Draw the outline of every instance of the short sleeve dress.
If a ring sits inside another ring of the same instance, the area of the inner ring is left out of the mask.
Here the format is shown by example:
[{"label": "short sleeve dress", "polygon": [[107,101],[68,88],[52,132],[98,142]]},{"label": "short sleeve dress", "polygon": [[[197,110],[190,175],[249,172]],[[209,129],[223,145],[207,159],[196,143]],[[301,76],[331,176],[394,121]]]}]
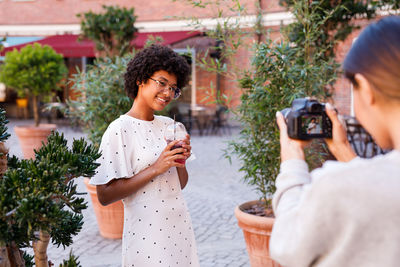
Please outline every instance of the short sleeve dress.
[{"label": "short sleeve dress", "polygon": [[[145,186],[138,191],[123,199],[124,207],[124,223],[122,247],[122,266],[127,267],[183,266],[187,267],[191,266],[198,267],[199,264],[193,228],[186,204],[182,194],[177,170],[174,166],[166,172],[154,178]],[[154,116],[154,121],[143,121],[127,115],[122,115],[112,122],[104,133],[100,147],[102,154],[99,160],[100,165],[95,176],[89,182],[94,185],[106,184],[113,179],[131,177],[153,164],[158,158],[167,144],[163,137],[165,127],[173,120],[163,116]]]}]

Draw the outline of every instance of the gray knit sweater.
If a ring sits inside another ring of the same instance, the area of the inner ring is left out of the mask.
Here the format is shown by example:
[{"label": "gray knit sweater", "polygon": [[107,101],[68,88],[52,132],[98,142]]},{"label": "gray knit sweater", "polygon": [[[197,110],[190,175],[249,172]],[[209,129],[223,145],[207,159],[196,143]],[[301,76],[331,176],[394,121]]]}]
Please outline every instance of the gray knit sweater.
[{"label": "gray knit sweater", "polygon": [[276,181],[277,190],[273,199],[273,207],[276,217],[270,241],[270,252],[272,258],[284,266],[297,266],[344,267],[348,266],[363,267],[390,266],[396,267],[400,266],[400,151],[393,151],[385,155],[377,156],[372,159],[366,159],[356,158],[349,163],[333,162],[328,162],[321,168],[309,173],[307,165],[303,160],[289,160],[282,163],[280,173]]}]

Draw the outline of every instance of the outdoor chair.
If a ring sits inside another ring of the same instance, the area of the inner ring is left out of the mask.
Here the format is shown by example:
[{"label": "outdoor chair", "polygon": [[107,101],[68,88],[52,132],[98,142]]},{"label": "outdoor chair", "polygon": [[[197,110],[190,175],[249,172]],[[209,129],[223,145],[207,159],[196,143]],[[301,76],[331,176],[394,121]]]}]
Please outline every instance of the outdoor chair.
[{"label": "outdoor chair", "polygon": [[202,135],[207,133],[207,130],[210,116],[209,111],[211,111],[207,108],[202,106],[197,106],[193,107],[189,106],[186,110],[186,112],[184,113],[180,113],[182,114],[181,121],[185,126],[189,134],[191,131],[193,135],[193,130],[196,129],[199,135],[202,136]]},{"label": "outdoor chair", "polygon": [[211,119],[208,131],[207,130],[208,134],[217,134],[221,133],[226,134],[226,133],[231,134],[230,126],[228,122],[229,118],[229,111],[227,107],[225,106],[218,106],[215,112],[215,116]]},{"label": "outdoor chair", "polygon": [[349,117],[345,117],[345,121],[347,130],[347,136],[350,143],[355,152],[359,157],[366,158],[370,158],[375,156],[379,154],[383,154],[387,152],[379,147],[374,141],[372,137],[361,125],[354,117],[347,116]]}]

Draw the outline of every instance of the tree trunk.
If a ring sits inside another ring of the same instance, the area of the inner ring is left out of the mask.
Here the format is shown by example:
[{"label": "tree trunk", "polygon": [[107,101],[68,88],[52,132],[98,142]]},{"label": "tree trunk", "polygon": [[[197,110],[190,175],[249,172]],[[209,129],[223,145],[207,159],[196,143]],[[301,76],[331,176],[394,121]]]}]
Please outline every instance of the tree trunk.
[{"label": "tree trunk", "polygon": [[36,97],[34,94],[33,99],[33,109],[35,125],[38,126],[39,126],[40,120],[38,104],[39,100],[37,95]]},{"label": "tree trunk", "polygon": [[0,142],[0,180],[6,171],[7,169],[7,156],[8,150],[5,145],[4,142]]},{"label": "tree trunk", "polygon": [[38,240],[33,242],[34,255],[35,263],[36,267],[49,267],[47,255],[47,247],[49,243],[50,239],[50,234],[44,231],[39,231],[39,238]]},{"label": "tree trunk", "polygon": [[[0,156],[0,180],[7,169],[7,155],[8,151],[5,146],[4,142],[0,142],[0,154],[2,154],[2,156]],[[0,247],[0,267],[11,267],[11,265],[10,260],[8,256],[8,250],[6,246],[2,247],[1,245]]]},{"label": "tree trunk", "polygon": [[0,247],[0,267],[11,267],[11,264],[9,259],[8,256],[7,248],[5,247]]},{"label": "tree trunk", "polygon": [[25,267],[25,262],[23,258],[22,253],[15,243],[13,241],[11,245],[6,247],[7,251],[8,260],[10,264],[9,266],[12,267]]}]

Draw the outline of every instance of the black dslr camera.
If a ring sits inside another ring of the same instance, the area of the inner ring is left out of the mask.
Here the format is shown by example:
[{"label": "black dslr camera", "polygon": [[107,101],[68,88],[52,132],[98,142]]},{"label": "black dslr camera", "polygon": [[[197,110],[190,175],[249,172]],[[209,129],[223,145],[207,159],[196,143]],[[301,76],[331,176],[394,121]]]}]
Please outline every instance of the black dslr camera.
[{"label": "black dslr camera", "polygon": [[328,117],[325,111],[325,103],[319,103],[318,101],[305,98],[301,98],[293,100],[291,108],[287,108],[281,111],[286,120],[287,125],[288,129],[288,134],[290,138],[303,140],[307,140],[315,138],[332,138],[332,122]]}]

